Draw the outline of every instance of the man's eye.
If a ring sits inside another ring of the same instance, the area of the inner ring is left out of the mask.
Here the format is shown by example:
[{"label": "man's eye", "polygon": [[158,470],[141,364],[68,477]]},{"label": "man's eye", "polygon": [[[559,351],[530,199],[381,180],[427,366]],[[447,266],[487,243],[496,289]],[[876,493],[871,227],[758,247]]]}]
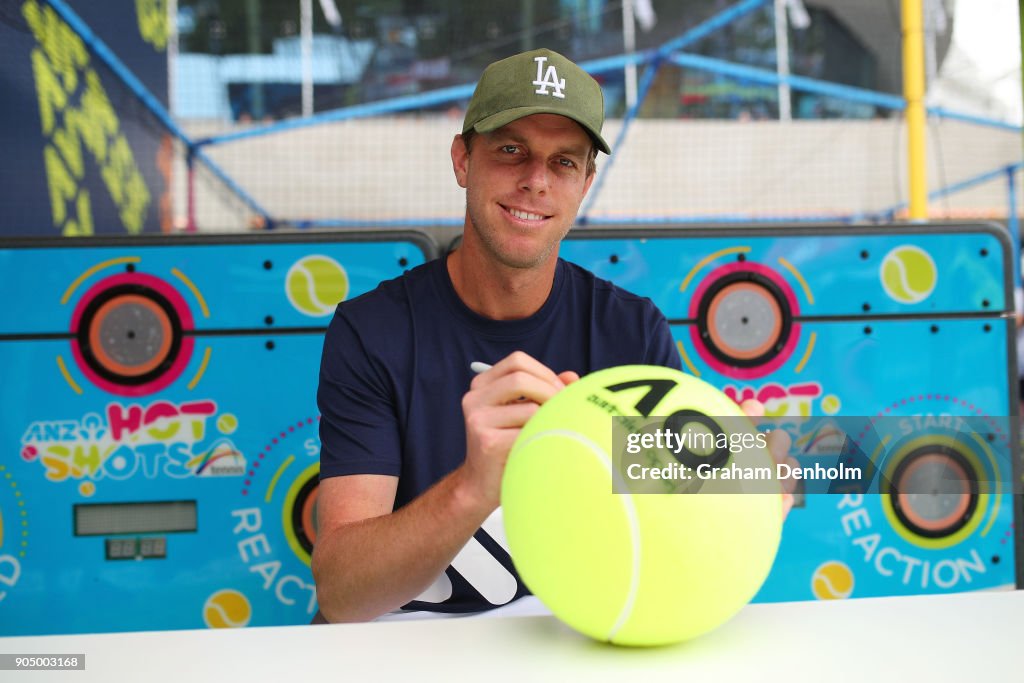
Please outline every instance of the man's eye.
[{"label": "man's eye", "polygon": [[575,161],[574,163],[571,159],[563,158],[559,159],[559,163],[564,167],[568,168],[572,168],[576,166]]},{"label": "man's eye", "polygon": [[513,154],[517,153],[519,151],[519,147],[516,145],[505,145],[501,147],[502,151],[506,153]]}]

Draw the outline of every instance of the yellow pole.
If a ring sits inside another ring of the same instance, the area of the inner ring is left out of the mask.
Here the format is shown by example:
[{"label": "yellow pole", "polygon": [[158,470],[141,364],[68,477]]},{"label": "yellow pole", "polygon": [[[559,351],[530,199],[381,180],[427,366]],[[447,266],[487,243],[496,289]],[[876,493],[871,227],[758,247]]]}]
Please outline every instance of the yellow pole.
[{"label": "yellow pole", "polygon": [[924,220],[928,217],[927,199],[926,140],[925,81],[923,17],[922,0],[902,0],[903,68],[903,87],[906,104],[905,116],[908,139],[909,216],[911,220]]}]

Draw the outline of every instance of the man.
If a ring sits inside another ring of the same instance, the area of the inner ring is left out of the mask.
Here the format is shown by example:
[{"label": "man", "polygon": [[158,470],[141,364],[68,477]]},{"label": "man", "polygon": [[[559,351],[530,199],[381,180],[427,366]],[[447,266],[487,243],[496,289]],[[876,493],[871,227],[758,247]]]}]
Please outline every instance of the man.
[{"label": "man", "polygon": [[[321,611],[328,621],[364,621],[399,609],[473,613],[504,604],[527,594],[508,558],[498,509],[501,478],[507,455],[521,427],[539,407],[567,384],[594,370],[624,364],[681,365],[666,320],[648,299],[636,297],[557,257],[558,249],[594,179],[596,152],[611,152],[601,135],[604,104],[600,85],[563,55],[538,49],[499,61],[486,68],[470,101],[462,133],[452,141],[451,156],[456,180],[466,191],[466,212],[462,245],[446,258],[425,264],[339,307],[325,339],[318,398],[321,414],[321,479],[318,496],[318,536],[312,563]],[[473,363],[494,365],[474,376]]]}]

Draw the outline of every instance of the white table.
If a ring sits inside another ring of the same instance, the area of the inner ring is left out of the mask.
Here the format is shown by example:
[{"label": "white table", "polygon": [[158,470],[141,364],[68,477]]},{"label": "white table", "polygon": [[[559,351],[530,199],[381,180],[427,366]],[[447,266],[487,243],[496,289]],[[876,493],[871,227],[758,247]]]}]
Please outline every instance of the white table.
[{"label": "white table", "polygon": [[1,653],[85,653],[87,670],[74,672],[0,672],[0,681],[174,682],[331,681],[505,680],[510,681],[735,681],[957,681],[1024,681],[1024,590],[915,597],[751,605],[715,632],[681,645],[650,649],[626,649],[593,642],[568,629],[551,616],[511,616],[382,622],[367,624],[0,638]]}]

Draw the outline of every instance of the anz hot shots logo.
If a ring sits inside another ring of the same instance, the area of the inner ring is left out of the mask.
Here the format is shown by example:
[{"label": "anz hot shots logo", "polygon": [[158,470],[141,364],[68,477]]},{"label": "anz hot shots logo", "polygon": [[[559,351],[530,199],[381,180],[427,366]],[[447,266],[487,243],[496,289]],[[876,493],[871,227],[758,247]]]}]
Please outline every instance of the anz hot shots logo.
[{"label": "anz hot shots logo", "polygon": [[194,477],[242,476],[246,469],[246,459],[229,436],[239,427],[234,414],[220,412],[215,401],[207,399],[179,402],[159,400],[147,404],[110,402],[101,413],[90,412],[78,419],[33,421],[26,429],[21,440],[21,456],[24,461],[39,463],[49,481],[79,480],[81,494],[88,496],[95,492],[95,483],[105,480],[123,481],[137,476],[151,479],[166,477],[178,479]]}]

